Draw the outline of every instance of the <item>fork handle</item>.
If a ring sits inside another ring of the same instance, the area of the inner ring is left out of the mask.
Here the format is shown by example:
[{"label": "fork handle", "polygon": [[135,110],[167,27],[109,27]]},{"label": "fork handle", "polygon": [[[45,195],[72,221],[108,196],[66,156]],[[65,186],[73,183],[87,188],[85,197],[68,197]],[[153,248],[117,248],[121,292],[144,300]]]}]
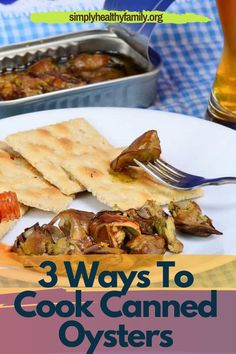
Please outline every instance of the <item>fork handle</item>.
[{"label": "fork handle", "polygon": [[209,179],[205,179],[205,183],[203,180],[203,184],[202,182],[201,186],[214,185],[220,185],[229,184],[233,184],[235,183],[236,185],[236,177],[218,177],[220,178]]}]

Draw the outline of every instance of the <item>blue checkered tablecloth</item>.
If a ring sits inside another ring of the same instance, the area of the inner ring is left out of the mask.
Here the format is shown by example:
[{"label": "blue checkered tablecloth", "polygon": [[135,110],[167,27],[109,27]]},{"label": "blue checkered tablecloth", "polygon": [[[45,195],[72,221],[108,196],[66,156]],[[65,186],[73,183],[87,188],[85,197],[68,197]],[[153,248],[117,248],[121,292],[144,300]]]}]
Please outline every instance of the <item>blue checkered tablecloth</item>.
[{"label": "blue checkered tablecloth", "polygon": [[154,46],[158,51],[162,58],[164,66],[159,79],[158,92],[155,107],[162,110],[167,111],[176,112],[203,118],[205,114],[211,88],[221,53],[223,44],[223,36],[221,30],[220,23],[216,7],[215,0],[178,0],[171,5],[168,11],[179,13],[190,12],[201,14],[211,18],[213,22],[205,23],[190,23],[182,25],[173,25],[169,24],[163,25],[157,25],[151,39]]},{"label": "blue checkered tablecloth", "polygon": [[[208,23],[190,23],[182,25],[157,24],[151,38],[152,44],[160,54],[163,60],[163,68],[160,74],[157,91],[157,97],[155,103],[151,108],[197,116],[198,117],[204,117],[211,86],[213,82],[216,69],[220,56],[223,44],[221,31],[215,3],[215,0],[177,0],[169,7],[168,11],[178,13],[192,12],[204,15],[209,17],[213,20]],[[88,0],[90,1],[76,0],[71,1],[65,0],[43,0],[39,1],[31,0],[19,0],[11,5],[3,5],[0,0],[0,45],[5,45],[18,42],[70,32],[78,31],[95,28],[101,28],[104,24],[58,24],[54,25],[44,24],[34,24],[30,21],[29,16],[30,11],[42,11],[66,9],[70,10],[102,8],[103,4],[103,0]]]},{"label": "blue checkered tablecloth", "polygon": [[32,12],[61,11],[67,10],[70,11],[102,8],[104,0],[42,0],[38,1],[34,0],[18,0],[11,5],[1,5],[1,0],[0,1],[0,45],[5,45],[15,43],[22,42],[39,38],[44,38],[50,36],[59,35],[65,33],[73,32],[104,27],[104,24],[98,23],[92,24],[88,23],[82,24],[77,23],[55,24],[50,24],[42,23],[36,24],[30,21],[30,15]]}]

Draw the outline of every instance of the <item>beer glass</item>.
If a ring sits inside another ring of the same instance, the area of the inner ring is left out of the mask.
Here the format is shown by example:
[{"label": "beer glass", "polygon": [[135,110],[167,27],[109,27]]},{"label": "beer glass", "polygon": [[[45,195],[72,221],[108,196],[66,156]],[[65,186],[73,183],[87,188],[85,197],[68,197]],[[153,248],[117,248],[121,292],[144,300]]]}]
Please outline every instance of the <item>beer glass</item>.
[{"label": "beer glass", "polygon": [[224,47],[220,62],[218,67],[209,102],[208,111],[208,115],[211,120],[224,124],[236,129],[236,0],[216,0],[217,5],[220,18],[224,35]]}]

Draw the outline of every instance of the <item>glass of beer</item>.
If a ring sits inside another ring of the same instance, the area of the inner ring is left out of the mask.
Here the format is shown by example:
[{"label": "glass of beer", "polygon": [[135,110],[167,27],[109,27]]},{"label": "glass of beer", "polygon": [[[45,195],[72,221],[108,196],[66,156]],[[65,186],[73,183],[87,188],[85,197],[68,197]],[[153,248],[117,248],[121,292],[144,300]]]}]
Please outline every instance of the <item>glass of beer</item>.
[{"label": "glass of beer", "polygon": [[216,0],[217,5],[220,18],[224,35],[224,47],[220,62],[218,67],[209,102],[208,111],[208,115],[211,120],[224,124],[236,129],[236,0]]}]

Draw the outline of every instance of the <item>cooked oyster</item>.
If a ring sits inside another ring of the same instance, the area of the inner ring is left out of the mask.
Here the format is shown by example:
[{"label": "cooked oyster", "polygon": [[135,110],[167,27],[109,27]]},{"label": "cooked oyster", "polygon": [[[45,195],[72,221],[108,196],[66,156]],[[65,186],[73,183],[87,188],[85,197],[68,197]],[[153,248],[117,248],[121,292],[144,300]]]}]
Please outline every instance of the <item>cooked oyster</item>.
[{"label": "cooked oyster", "polygon": [[80,74],[81,78],[87,82],[88,83],[96,83],[109,80],[112,80],[124,77],[125,74],[123,69],[110,67],[103,67],[93,71],[85,71]]},{"label": "cooked oyster", "polygon": [[147,209],[143,208],[139,209],[130,209],[125,211],[124,214],[126,216],[131,220],[136,221],[139,225],[142,234],[154,234],[156,233],[155,224],[155,218],[149,213]]},{"label": "cooked oyster", "polygon": [[104,81],[116,79],[133,75],[143,72],[143,69],[137,65],[132,59],[123,55],[111,53],[79,53],[66,58],[44,57],[29,65],[25,70],[21,71],[4,72],[0,74],[0,100],[10,100],[42,94],[59,90],[67,89]]},{"label": "cooked oyster", "polygon": [[[59,227],[67,234],[69,233],[70,229],[69,221],[72,219],[79,221],[81,225],[86,232],[88,232],[88,226],[90,221],[94,218],[96,214],[92,212],[83,211],[72,209],[68,209],[66,210],[61,212],[52,219],[49,223],[50,225],[54,225],[55,223],[59,222]],[[69,225],[69,230],[68,228]]]},{"label": "cooked oyster", "polygon": [[16,239],[12,251],[16,252],[21,255],[41,255],[46,254],[50,255],[101,254],[110,254],[117,255],[125,253],[140,254],[164,254],[166,250],[176,253],[182,252],[183,244],[177,239],[175,231],[175,224],[181,231],[195,235],[202,236],[207,236],[211,234],[222,234],[214,228],[211,220],[206,216],[202,214],[200,207],[194,202],[190,201],[178,203],[170,202],[169,209],[172,216],[168,215],[155,201],[147,201],[144,206],[138,209],[131,209],[124,211],[103,211],[96,214],[91,212],[79,211],[71,209],[63,211],[56,216],[47,224],[40,227],[38,223],[27,229]]},{"label": "cooked oyster", "polygon": [[128,249],[129,253],[136,254],[164,254],[166,250],[166,244],[165,239],[156,235],[157,236],[149,235],[139,235],[135,237],[134,237],[129,241],[127,242],[126,247]]},{"label": "cooked oyster", "polygon": [[[60,213],[48,224],[40,227],[38,223],[27,229],[17,238],[12,249],[12,251],[22,254],[29,255],[40,255],[45,254],[54,255],[65,254],[63,255],[72,254],[81,254],[86,248],[91,247],[94,243],[92,238],[87,233],[88,223],[94,215],[93,213],[76,211],[71,209],[72,210],[67,210]],[[58,221],[58,226],[53,225]]]},{"label": "cooked oyster", "polygon": [[182,252],[183,248],[183,244],[177,239],[175,229],[174,221],[172,217],[166,213],[165,213],[163,209],[153,201],[147,201],[143,207],[141,208],[139,212],[140,212],[144,215],[148,215],[149,213],[150,217],[152,217],[157,234],[165,239],[167,243],[168,250],[174,253],[178,253]]},{"label": "cooked oyster", "polygon": [[25,229],[23,233],[17,237],[17,238],[12,248],[12,251],[14,251],[20,254],[31,255],[41,255],[45,253],[48,253],[49,247],[49,245],[54,243],[53,239],[50,233],[42,227],[40,227],[38,223],[37,223],[32,226],[32,227]]},{"label": "cooked oyster", "polygon": [[96,243],[104,243],[108,246],[116,248],[120,248],[123,246],[126,236],[131,237],[136,236],[141,234],[140,228],[138,223],[129,219],[128,217],[122,215],[122,212],[118,211],[102,211],[97,214],[91,221],[89,225],[89,234],[92,236]]},{"label": "cooked oyster", "polygon": [[29,67],[27,70],[30,74],[36,74],[34,75],[49,73],[57,72],[59,69],[55,62],[54,61],[51,57],[48,57],[41,59],[30,66]]},{"label": "cooked oyster", "polygon": [[212,223],[212,220],[207,216],[202,214],[201,210],[197,203],[193,201],[186,201],[178,203],[171,202],[169,205],[169,210],[174,219],[175,224],[176,228],[182,232],[198,236],[206,237],[213,234],[219,235],[222,234],[220,231],[216,230]]},{"label": "cooked oyster", "polygon": [[88,234],[88,230],[90,219],[91,221],[95,214],[91,212],[78,211],[73,209],[69,209],[59,213],[57,216],[52,219],[49,225],[53,225],[58,221],[58,226],[68,240],[75,241],[82,253],[86,248],[87,248],[93,245],[93,240]]},{"label": "cooked oyster", "polygon": [[96,70],[100,68],[105,67],[111,62],[111,57],[109,54],[101,53],[89,54],[91,53],[80,53],[72,58],[70,61],[71,67],[72,72],[76,73],[80,73],[82,71],[91,71]]},{"label": "cooked oyster", "polygon": [[160,141],[156,130],[151,130],[146,132],[139,137],[115,159],[111,162],[110,166],[113,171],[118,172],[125,168],[129,166],[136,165],[133,160],[134,158],[142,162],[150,162],[160,157],[161,152]]}]

